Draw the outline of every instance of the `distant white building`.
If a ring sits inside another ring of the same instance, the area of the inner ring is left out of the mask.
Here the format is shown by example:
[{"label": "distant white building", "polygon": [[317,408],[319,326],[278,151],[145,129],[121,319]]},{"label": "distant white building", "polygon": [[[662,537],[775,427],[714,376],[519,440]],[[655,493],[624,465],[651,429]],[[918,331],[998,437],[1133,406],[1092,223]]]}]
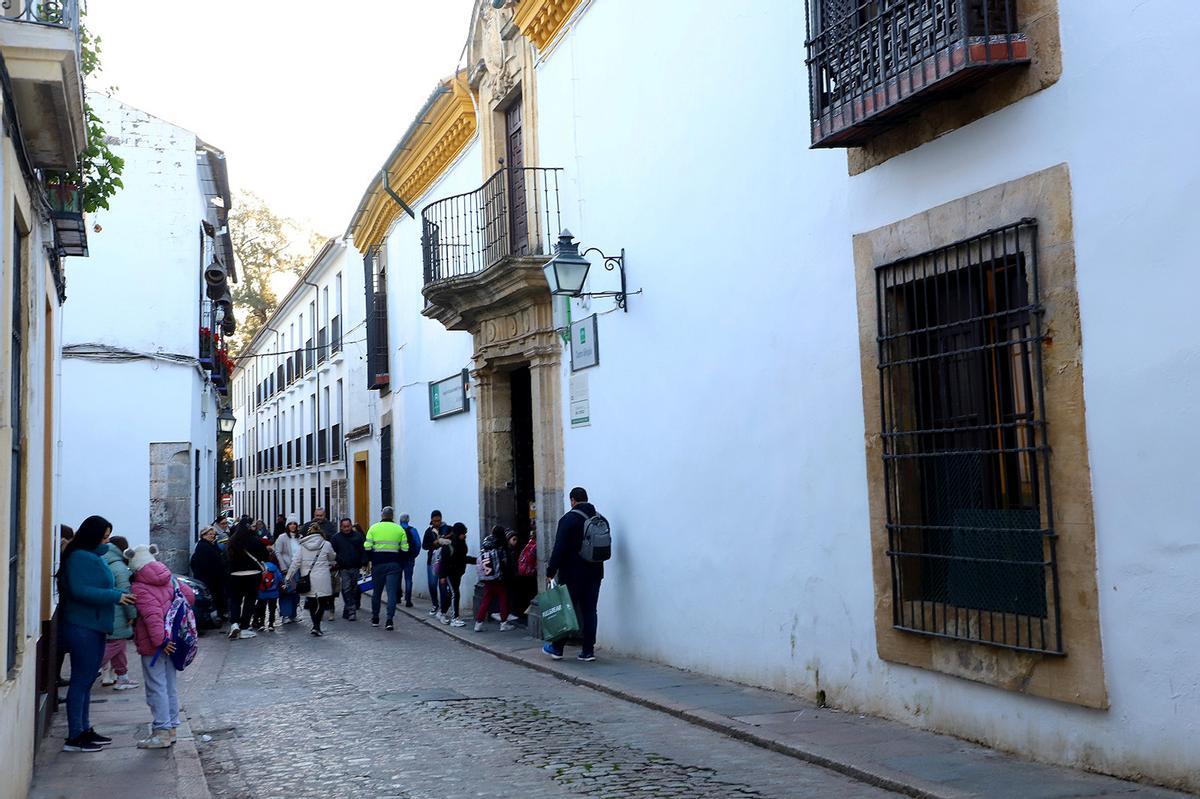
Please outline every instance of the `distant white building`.
[{"label": "distant white building", "polygon": [[235,417],[233,498],[235,511],[262,518],[271,528],[277,515],[296,515],[301,522],[311,519],[314,507],[324,507],[331,518],[349,515],[367,526],[369,509],[364,498],[359,507],[347,487],[348,439],[351,443],[369,435],[371,419],[365,387],[365,340],[361,261],[352,246],[330,238],[238,359],[233,374],[233,410]]},{"label": "distant white building", "polygon": [[[1200,32],[1194,2],[1165,0],[1152,9],[1083,2],[765,0],[680,15],[677,4],[608,0],[478,0],[462,72],[442,83],[368,189],[349,231],[369,265],[368,298],[387,310],[367,315],[384,476],[397,507],[421,515],[436,506],[477,532],[497,523],[536,533],[545,555],[568,488],[582,484],[613,524],[617,543],[600,598],[600,645],[682,667],[812,697],[1050,761],[1200,790],[1200,686],[1196,526],[1200,510],[1189,454],[1198,448],[1193,237],[1197,159],[1176,144],[1196,139],[1189,51],[1174,44]],[[543,271],[562,227],[574,232],[592,268],[574,297],[552,296]]]},{"label": "distant white building", "polygon": [[61,515],[75,524],[92,513],[106,517],[132,544],[154,542],[167,554],[159,556],[175,570],[186,572],[190,548],[199,530],[219,512],[217,418],[227,393],[228,369],[221,356],[221,337],[233,331],[234,320],[228,282],[237,280],[225,218],[232,205],[224,155],[188,131],[109,97],[94,94],[89,99],[104,123],[114,151],[125,160],[124,189],[110,210],[95,213],[90,260],[67,271],[74,290],[89,303],[68,309],[64,316],[63,407]]}]

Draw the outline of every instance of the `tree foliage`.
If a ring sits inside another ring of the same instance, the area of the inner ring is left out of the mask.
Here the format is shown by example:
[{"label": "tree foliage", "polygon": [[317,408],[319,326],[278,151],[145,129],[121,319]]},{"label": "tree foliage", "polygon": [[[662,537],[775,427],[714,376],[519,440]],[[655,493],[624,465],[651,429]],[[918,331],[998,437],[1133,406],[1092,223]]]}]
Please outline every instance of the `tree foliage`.
[{"label": "tree foliage", "polygon": [[279,299],[271,284],[280,275],[300,276],[325,239],[306,229],[294,220],[275,214],[261,197],[251,192],[238,192],[227,221],[238,270],[238,280],[232,292],[239,322],[238,333],[229,341],[233,351],[240,353],[266,322],[278,305]]},{"label": "tree foliage", "polygon": [[[47,182],[49,186],[63,185],[81,188],[82,207],[85,212],[92,213],[99,209],[109,209],[109,200],[124,186],[121,177],[125,161],[111,150],[105,128],[98,116],[84,97],[84,113],[87,130],[88,145],[79,158],[79,170],[47,175]],[[102,46],[101,38],[90,33],[81,21],[81,69],[84,80],[100,69]]]}]

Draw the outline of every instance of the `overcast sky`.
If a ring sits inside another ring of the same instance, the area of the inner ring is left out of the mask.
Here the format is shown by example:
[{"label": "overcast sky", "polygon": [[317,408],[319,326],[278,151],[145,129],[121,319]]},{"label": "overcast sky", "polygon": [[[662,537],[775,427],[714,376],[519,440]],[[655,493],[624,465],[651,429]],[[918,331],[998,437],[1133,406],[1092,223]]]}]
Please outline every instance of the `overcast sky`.
[{"label": "overcast sky", "polygon": [[102,41],[102,76],[89,82],[90,89],[113,85],[119,100],[195,132],[206,142],[226,151],[232,187],[260,193],[276,211],[306,222],[323,235],[340,235],[346,228],[362,194],[437,83],[455,70],[467,35],[472,0],[204,0],[89,0],[87,25]]}]

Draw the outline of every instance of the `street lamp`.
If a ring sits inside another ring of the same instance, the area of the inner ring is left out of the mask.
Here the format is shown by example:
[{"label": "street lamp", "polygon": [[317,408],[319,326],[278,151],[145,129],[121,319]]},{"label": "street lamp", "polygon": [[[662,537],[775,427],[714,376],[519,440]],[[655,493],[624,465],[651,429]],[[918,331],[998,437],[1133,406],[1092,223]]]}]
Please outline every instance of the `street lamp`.
[{"label": "street lamp", "polygon": [[230,407],[226,405],[221,410],[217,418],[217,424],[219,432],[228,434],[232,433],[236,425],[236,419]]},{"label": "street lamp", "polygon": [[[589,248],[582,253],[569,230],[563,229],[555,248],[555,255],[544,265],[544,273],[552,295],[575,297],[614,297],[617,306],[627,312],[627,292],[623,248],[619,256],[608,256],[596,247]],[[620,291],[588,292],[582,291],[591,265],[586,256],[593,252],[599,254],[607,271],[619,270],[621,286]]]}]

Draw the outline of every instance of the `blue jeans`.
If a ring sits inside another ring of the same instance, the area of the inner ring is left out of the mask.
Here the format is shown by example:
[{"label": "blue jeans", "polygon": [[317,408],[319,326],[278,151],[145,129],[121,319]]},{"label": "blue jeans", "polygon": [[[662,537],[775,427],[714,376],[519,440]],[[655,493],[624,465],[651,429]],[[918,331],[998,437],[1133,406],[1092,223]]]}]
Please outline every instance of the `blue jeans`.
[{"label": "blue jeans", "polygon": [[383,590],[386,586],[388,594],[387,621],[392,621],[396,610],[401,572],[401,565],[395,562],[372,565],[373,588],[372,593],[372,621],[379,621]]},{"label": "blue jeans", "polygon": [[152,730],[172,729],[180,726],[178,697],[176,687],[176,670],[169,655],[162,653],[158,657],[154,666],[150,665],[155,656],[142,656],[143,676],[147,703],[152,713]]},{"label": "blue jeans", "polygon": [[71,671],[67,699],[68,737],[75,738],[90,728],[89,710],[91,690],[100,668],[106,644],[106,635],[102,632],[63,621],[60,631],[63,649],[71,656]]},{"label": "blue jeans", "polygon": [[401,584],[403,588],[404,601],[406,606],[411,604],[411,600],[413,588],[413,577],[415,562],[415,558],[400,562],[402,579]]},{"label": "blue jeans", "polygon": [[440,610],[440,605],[448,595],[446,586],[441,586],[438,578],[434,573],[432,564],[427,564],[427,582],[431,603],[432,610]]}]

